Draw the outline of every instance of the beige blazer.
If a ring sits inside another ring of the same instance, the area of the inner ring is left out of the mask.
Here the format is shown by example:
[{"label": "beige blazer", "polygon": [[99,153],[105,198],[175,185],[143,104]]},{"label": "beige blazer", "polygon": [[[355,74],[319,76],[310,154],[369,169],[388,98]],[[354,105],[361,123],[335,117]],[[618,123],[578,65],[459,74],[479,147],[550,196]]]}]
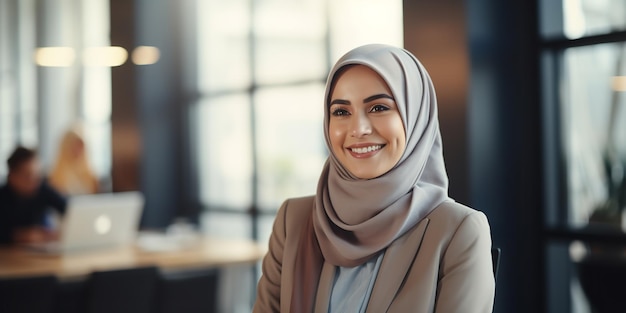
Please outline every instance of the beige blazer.
[{"label": "beige blazer", "polygon": [[[446,201],[404,235],[393,242],[386,250],[370,296],[366,312],[387,312],[486,313],[492,311],[495,289],[491,255],[491,240],[489,224],[483,213],[451,201]],[[300,231],[313,207],[313,197],[285,200],[277,215],[269,243],[269,250],[263,261],[263,274],[258,284],[256,301],[252,312],[288,312],[294,283],[292,274],[294,270]],[[325,262],[321,274],[315,306],[315,312],[327,312],[336,267]]]}]

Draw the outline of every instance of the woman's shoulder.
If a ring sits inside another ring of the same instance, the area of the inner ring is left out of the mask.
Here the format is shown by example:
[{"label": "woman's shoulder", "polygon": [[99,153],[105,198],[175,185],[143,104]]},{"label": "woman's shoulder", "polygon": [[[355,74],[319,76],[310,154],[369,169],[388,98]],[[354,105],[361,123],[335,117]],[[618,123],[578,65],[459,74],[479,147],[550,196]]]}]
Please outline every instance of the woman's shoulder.
[{"label": "woman's shoulder", "polygon": [[487,218],[484,213],[467,206],[451,200],[443,202],[428,215],[429,223],[437,229],[445,233],[449,234],[453,233],[463,225],[471,224],[477,230],[484,227],[489,228]]},{"label": "woman's shoulder", "polygon": [[304,219],[310,215],[313,209],[315,196],[305,196],[307,197],[290,198],[285,200],[281,206],[277,214],[278,216],[282,216],[287,221]]},{"label": "woman's shoulder", "polygon": [[457,202],[453,200],[446,200],[437,206],[427,217],[432,218],[460,219],[461,220],[472,214],[481,213],[481,212],[470,207]]},{"label": "woman's shoulder", "polygon": [[312,208],[314,202],[315,196],[311,195],[311,196],[300,197],[294,198],[289,198],[284,201],[283,206],[286,206],[290,208],[297,208],[297,210],[310,209]]}]

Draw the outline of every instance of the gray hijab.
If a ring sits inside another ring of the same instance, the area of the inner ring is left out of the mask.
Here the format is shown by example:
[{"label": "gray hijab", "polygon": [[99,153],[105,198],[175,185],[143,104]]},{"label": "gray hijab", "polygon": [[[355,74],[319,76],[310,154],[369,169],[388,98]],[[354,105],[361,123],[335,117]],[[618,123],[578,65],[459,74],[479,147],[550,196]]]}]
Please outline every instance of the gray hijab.
[{"label": "gray hijab", "polygon": [[[324,259],[334,265],[351,267],[361,264],[388,246],[414,226],[448,197],[448,181],[443,156],[438,120],[436,97],[431,79],[422,64],[409,52],[403,49],[385,45],[373,44],[355,48],[343,56],[332,69],[327,80],[325,99],[324,130],[326,143],[330,153],[319,180],[312,219],[314,231]],[[406,149],[398,163],[388,172],[376,178],[366,180],[357,178],[344,168],[332,151],[329,136],[329,103],[335,81],[342,68],[349,65],[363,65],[372,69],[382,77],[389,87],[397,104],[403,122],[406,135]]]}]

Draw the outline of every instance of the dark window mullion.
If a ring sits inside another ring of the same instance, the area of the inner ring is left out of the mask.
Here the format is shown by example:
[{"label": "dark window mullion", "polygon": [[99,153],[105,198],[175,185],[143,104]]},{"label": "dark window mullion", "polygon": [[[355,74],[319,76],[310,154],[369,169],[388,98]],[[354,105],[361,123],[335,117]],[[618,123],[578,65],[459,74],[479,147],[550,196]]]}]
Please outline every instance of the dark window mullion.
[{"label": "dark window mullion", "polygon": [[542,51],[542,66],[543,78],[541,86],[542,90],[544,136],[543,143],[544,148],[545,184],[546,191],[545,206],[547,211],[544,215],[545,222],[544,229],[561,226],[562,222],[567,221],[568,213],[567,187],[562,184],[567,181],[566,177],[567,171],[564,163],[566,159],[563,147],[561,115],[562,113],[562,104],[561,93],[558,92],[560,83],[559,79],[561,75],[563,51]]},{"label": "dark window mullion", "polygon": [[611,231],[595,229],[583,229],[573,230],[567,227],[559,227],[546,230],[544,235],[551,241],[574,241],[579,240],[588,243],[615,244],[613,245],[626,245],[626,234],[618,231]]},{"label": "dark window mullion", "polygon": [[[297,80],[281,83],[260,84],[253,82],[249,88],[239,89],[227,89],[209,92],[201,92],[196,95],[191,95],[201,98],[214,98],[218,97],[231,95],[236,94],[247,93],[252,96],[255,91],[259,89],[265,89],[285,87],[294,87],[313,84],[323,82],[321,83],[325,83],[326,77],[321,77],[323,78]],[[255,63],[252,60],[251,63]]]},{"label": "dark window mullion", "polygon": [[589,46],[599,44],[622,42],[626,41],[626,31],[620,31],[616,32],[612,32],[607,34],[588,36],[575,39],[560,38],[556,39],[547,39],[543,40],[540,44],[540,48],[550,50],[563,50],[569,48],[576,47]]}]

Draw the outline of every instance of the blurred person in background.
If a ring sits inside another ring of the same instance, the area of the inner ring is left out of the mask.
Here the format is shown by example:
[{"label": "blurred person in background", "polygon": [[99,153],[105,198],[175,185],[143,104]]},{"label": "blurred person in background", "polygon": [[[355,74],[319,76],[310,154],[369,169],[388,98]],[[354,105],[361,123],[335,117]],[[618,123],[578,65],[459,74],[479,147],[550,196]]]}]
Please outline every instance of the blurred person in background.
[{"label": "blurred person in background", "polygon": [[48,218],[51,209],[62,215],[66,208],[66,199],[43,179],[39,162],[36,151],[23,147],[17,147],[7,160],[8,172],[6,184],[0,188],[0,243],[4,244],[13,243],[35,243],[55,240],[59,235],[50,227]]},{"label": "blurred person in background", "polygon": [[403,49],[384,45],[366,45],[350,51],[339,60],[329,74],[324,101],[324,134],[330,154],[319,179],[317,193],[313,196],[286,200],[278,211],[269,244],[269,250],[264,260],[253,312],[396,312],[445,313],[449,312],[486,313],[492,311],[495,291],[495,284],[492,264],[490,227],[484,214],[448,198],[448,179],[445,167],[438,121],[436,96],[432,82],[424,67],[411,53]]},{"label": "blurred person in background", "polygon": [[92,194],[98,192],[99,188],[99,182],[88,161],[85,141],[82,134],[82,128],[78,125],[76,125],[64,133],[60,143],[55,163],[49,175],[50,184],[56,189],[66,195]]}]

